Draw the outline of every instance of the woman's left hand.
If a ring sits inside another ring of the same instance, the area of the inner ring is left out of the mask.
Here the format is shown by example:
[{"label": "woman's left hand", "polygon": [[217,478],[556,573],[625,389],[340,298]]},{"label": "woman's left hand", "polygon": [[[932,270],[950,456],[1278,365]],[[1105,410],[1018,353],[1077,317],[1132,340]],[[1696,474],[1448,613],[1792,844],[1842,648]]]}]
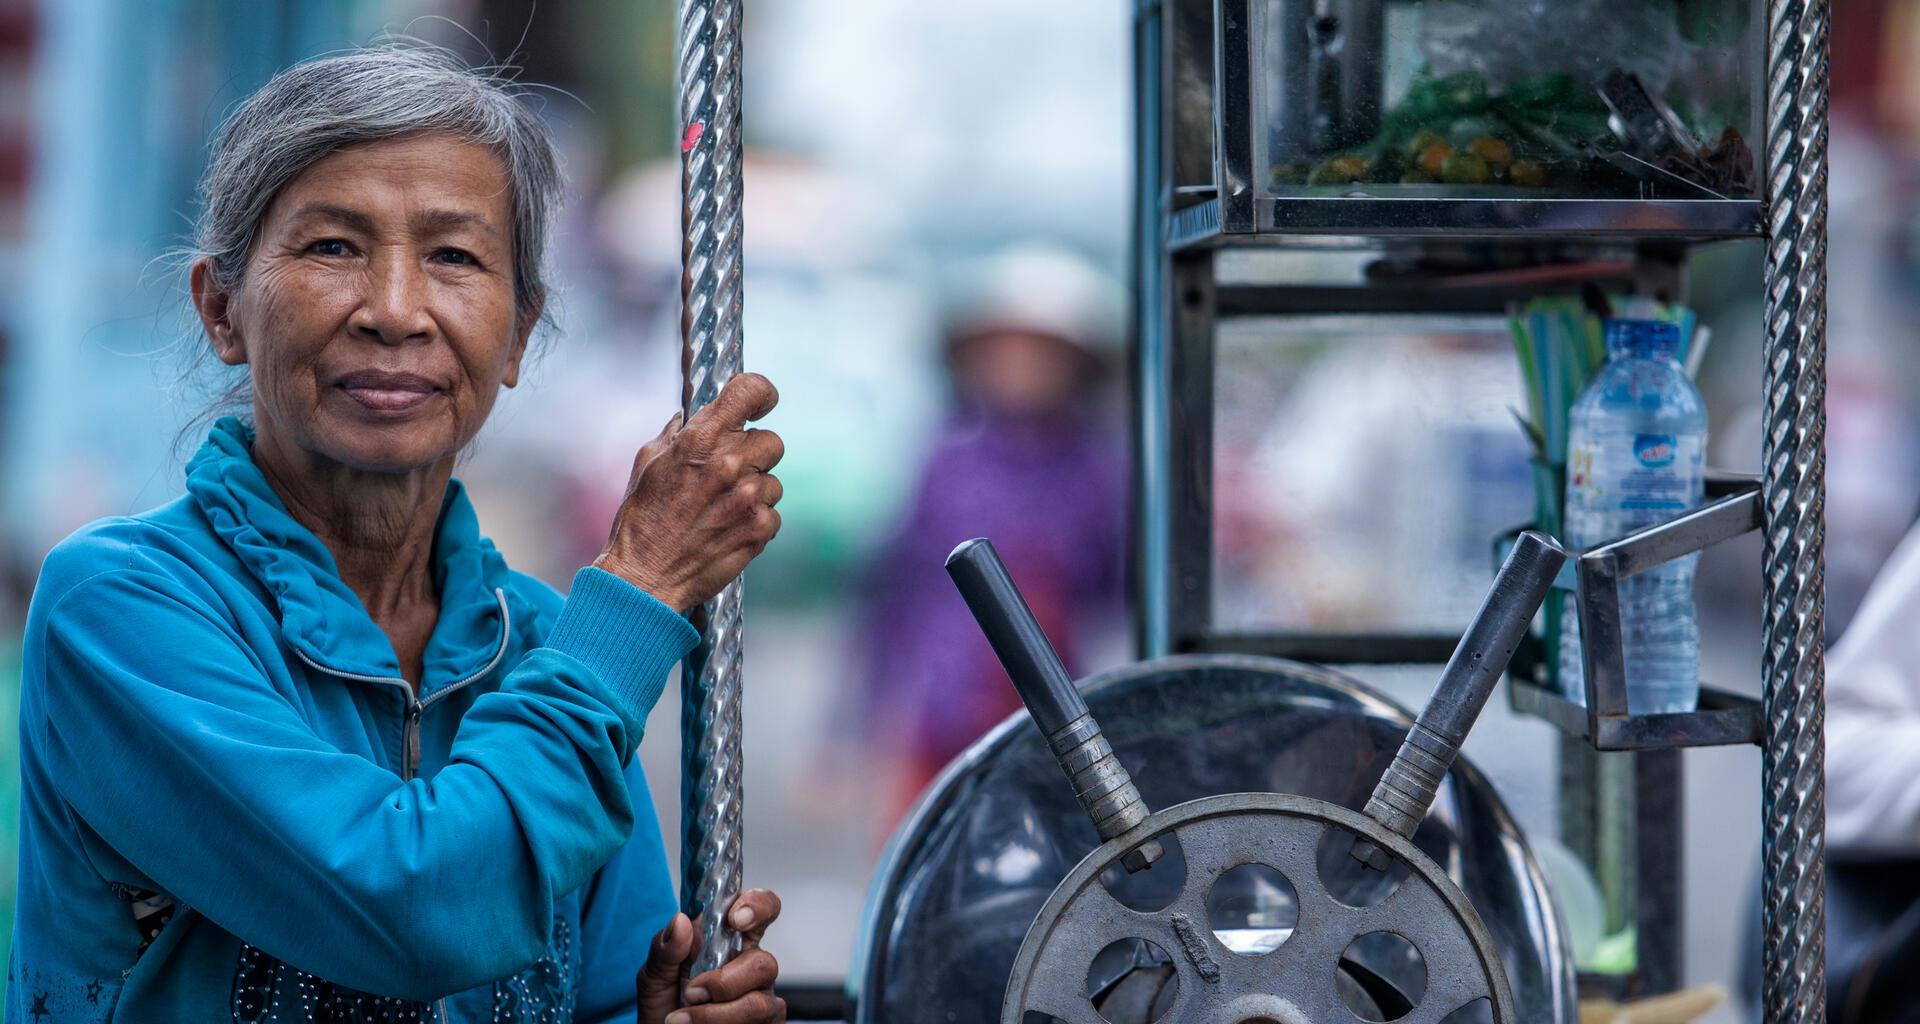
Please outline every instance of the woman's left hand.
[{"label": "woman's left hand", "polygon": [[743,939],[741,954],[720,967],[688,980],[684,973],[702,945],[702,936],[685,915],[678,913],[652,941],[647,962],[636,977],[640,1024],[784,1024],[787,1004],[773,992],[779,966],[772,955],[758,946],[768,925],[778,918],[782,904],[771,890],[751,889],[738,895],[729,909],[729,922]]}]

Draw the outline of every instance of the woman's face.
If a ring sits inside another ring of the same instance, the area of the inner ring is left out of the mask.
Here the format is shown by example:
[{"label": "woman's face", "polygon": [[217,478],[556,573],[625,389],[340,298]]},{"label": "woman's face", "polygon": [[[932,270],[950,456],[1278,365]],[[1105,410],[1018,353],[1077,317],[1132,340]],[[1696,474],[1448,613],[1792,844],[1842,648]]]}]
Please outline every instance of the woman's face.
[{"label": "woman's face", "polygon": [[537,310],[515,310],[509,178],[500,160],[488,148],[445,135],[423,134],[348,146],[315,163],[280,191],[260,225],[243,282],[231,294],[214,290],[204,262],[194,270],[195,299],[212,344],[223,362],[251,367],[257,429],[256,454],[380,473],[407,473],[450,459],[478,433],[502,385],[513,386]]}]

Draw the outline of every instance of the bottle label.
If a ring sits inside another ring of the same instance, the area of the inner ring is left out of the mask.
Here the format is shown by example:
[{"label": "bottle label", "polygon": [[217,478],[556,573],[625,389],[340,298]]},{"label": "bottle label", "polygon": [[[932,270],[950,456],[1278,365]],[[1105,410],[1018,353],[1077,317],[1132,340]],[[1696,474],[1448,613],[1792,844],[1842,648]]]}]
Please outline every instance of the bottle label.
[{"label": "bottle label", "polygon": [[1635,459],[1644,467],[1657,468],[1670,465],[1675,461],[1676,443],[1674,435],[1666,434],[1639,434],[1634,437],[1633,450]]},{"label": "bottle label", "polygon": [[1703,499],[1703,437],[1687,435],[1625,433],[1593,436],[1569,450],[1567,510],[1570,543],[1582,545],[1597,543],[1628,531],[1662,522],[1698,505]]}]

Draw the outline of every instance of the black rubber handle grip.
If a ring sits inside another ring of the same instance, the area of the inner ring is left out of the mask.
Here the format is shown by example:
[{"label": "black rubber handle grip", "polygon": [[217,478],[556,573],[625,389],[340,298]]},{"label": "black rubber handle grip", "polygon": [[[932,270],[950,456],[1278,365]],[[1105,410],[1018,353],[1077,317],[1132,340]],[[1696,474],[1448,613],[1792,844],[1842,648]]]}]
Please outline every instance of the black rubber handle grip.
[{"label": "black rubber handle grip", "polygon": [[[1062,662],[989,541],[976,538],[959,545],[947,559],[946,568],[1067,777],[1103,843],[1127,834],[1150,815],[1129,775],[1112,750]],[[1124,854],[1121,862],[1129,872],[1145,869],[1164,853],[1157,839],[1144,838]]]},{"label": "black rubber handle grip", "polygon": [[1089,712],[1072,679],[990,542],[982,537],[961,543],[946,559],[946,569],[1043,734],[1050,737]]}]

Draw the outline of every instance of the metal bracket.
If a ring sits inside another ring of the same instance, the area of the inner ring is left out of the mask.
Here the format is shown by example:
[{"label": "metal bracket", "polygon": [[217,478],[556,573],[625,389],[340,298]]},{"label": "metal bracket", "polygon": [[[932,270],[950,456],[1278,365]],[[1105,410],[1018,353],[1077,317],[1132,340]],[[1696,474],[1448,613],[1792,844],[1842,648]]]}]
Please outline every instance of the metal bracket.
[{"label": "metal bracket", "polygon": [[1246,233],[1255,229],[1255,146],[1252,131],[1255,109],[1252,51],[1254,38],[1251,0],[1214,0],[1215,48],[1214,87],[1216,110],[1230,114],[1215,117],[1215,183],[1218,187],[1219,230],[1229,233]]},{"label": "metal bracket", "polygon": [[1577,560],[1578,608],[1584,657],[1587,706],[1594,715],[1618,717],[1628,714],[1618,582],[1761,527],[1762,508],[1758,486],[1582,553]]},{"label": "metal bracket", "polygon": [[1513,678],[1509,689],[1514,710],[1544,718],[1597,749],[1615,751],[1759,743],[1763,724],[1757,700],[1703,686],[1698,710],[1686,713],[1634,715],[1627,710],[1618,582],[1760,528],[1763,505],[1757,482],[1747,481],[1735,492],[1672,520],[1636,532],[1584,552],[1573,563],[1585,669],[1586,704],[1584,708],[1536,682]]}]

